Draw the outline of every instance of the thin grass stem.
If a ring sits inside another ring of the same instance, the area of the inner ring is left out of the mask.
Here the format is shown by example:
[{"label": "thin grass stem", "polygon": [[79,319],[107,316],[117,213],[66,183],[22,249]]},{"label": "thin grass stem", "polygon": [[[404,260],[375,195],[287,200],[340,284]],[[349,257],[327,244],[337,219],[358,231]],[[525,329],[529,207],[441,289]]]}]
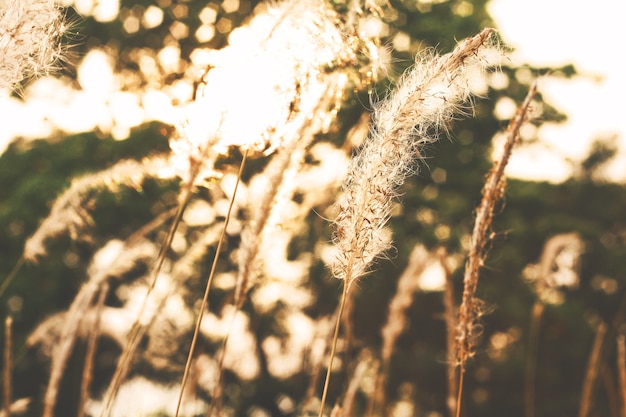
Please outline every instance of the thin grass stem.
[{"label": "thin grass stem", "polygon": [[601,375],[602,374],[603,385],[605,389],[609,408],[611,417],[620,417],[620,406],[619,391],[615,380],[612,371],[606,361],[602,367]]},{"label": "thin grass stem", "polygon": [[591,409],[593,398],[594,389],[601,360],[601,352],[608,326],[602,321],[597,327],[596,333],[590,354],[585,377],[582,388],[579,412],[579,417],[587,417]]},{"label": "thin grass stem", "polygon": [[378,405],[383,415],[387,405],[387,400],[385,391],[393,353],[398,339],[407,326],[407,310],[413,304],[415,294],[419,289],[419,278],[430,264],[429,260],[432,254],[428,252],[424,246],[420,244],[414,247],[409,257],[409,263],[398,280],[396,292],[389,304],[389,310],[386,323],[381,331],[383,343],[381,350],[382,365],[378,370],[375,386],[374,394],[370,403],[369,416],[373,416]]},{"label": "thin grass stem", "polygon": [[544,304],[539,300],[534,303],[532,314],[527,358],[526,363],[525,392],[525,417],[535,417],[535,403],[536,379],[537,361],[541,321],[544,310]]},{"label": "thin grass stem", "polygon": [[22,255],[16,264],[11,271],[3,281],[0,287],[0,298],[3,296],[6,290],[20,271],[26,260]]},{"label": "thin grass stem", "polygon": [[204,312],[208,305],[208,299],[215,273],[219,256],[231,215],[237,191],[247,158],[248,152],[246,148],[243,155],[234,189],[222,230],[216,249],[211,269],[209,275],[193,335],[187,358],[176,408],[175,417],[179,416],[181,406],[184,393],[185,386],[189,377],[192,361],[200,331]]},{"label": "thin grass stem", "polygon": [[465,373],[465,369],[464,364],[461,364],[460,367],[459,371],[458,388],[458,394],[456,400],[456,410],[455,417],[460,417],[462,408],[461,406],[463,390],[464,377]]},{"label": "thin grass stem", "polygon": [[129,334],[127,343],[118,362],[117,367],[103,401],[100,417],[107,417],[110,413],[115,398],[120,387],[128,372],[135,352],[141,340],[145,334],[152,320],[145,324],[140,323],[145,311],[151,294],[155,288],[168,251],[174,239],[175,233],[182,219],[185,209],[194,189],[194,185],[202,170],[205,161],[208,157],[211,151],[211,146],[217,138],[215,137],[206,143],[199,158],[193,159],[190,168],[189,176],[182,188],[176,213],[170,228],[158,254],[155,267],[152,270],[152,277],[151,281],[135,322]]},{"label": "thin grass stem", "polygon": [[211,403],[209,408],[208,417],[212,416],[214,409],[221,408],[223,390],[221,385],[224,371],[226,351],[230,334],[232,330],[237,314],[239,310],[237,308],[233,313],[229,322],[228,330],[222,344],[218,366],[218,373],[215,381],[215,385],[211,395]]},{"label": "thin grass stem", "polygon": [[620,334],[617,339],[617,365],[619,380],[619,388],[621,400],[621,413],[622,417],[626,417],[626,336]]},{"label": "thin grass stem", "polygon": [[145,333],[147,325],[140,323],[146,309],[150,296],[156,285],[160,273],[165,260],[167,251],[170,247],[190,196],[192,184],[190,182],[183,190],[181,199],[173,222],[157,257],[157,262],[152,274],[152,280],[143,301],[136,320],[129,334],[128,340],[124,350],[120,358],[111,383],[105,397],[100,417],[104,417],[108,416],[112,407],[114,399],[121,385],[127,374],[131,364],[132,358],[141,339]]},{"label": "thin grass stem", "polygon": [[7,316],[5,320],[5,332],[4,355],[3,389],[3,402],[4,414],[6,417],[10,417],[12,392],[12,324],[13,320],[11,316]]},{"label": "thin grass stem", "polygon": [[363,353],[362,353],[355,368],[351,379],[346,390],[342,404],[342,417],[352,417],[356,395],[367,371],[373,368],[377,372],[377,368],[379,367],[379,363],[371,357],[370,353],[367,350]]},{"label": "thin grass stem", "polygon": [[457,386],[456,352],[457,348],[456,344],[457,312],[454,296],[454,283],[452,279],[452,273],[446,263],[447,251],[442,247],[438,252],[440,263],[443,268],[445,274],[444,303],[444,313],[446,325],[447,372],[447,405],[450,417],[454,417],[458,406],[456,396],[458,391]]},{"label": "thin grass stem", "polygon": [[348,294],[350,281],[349,277],[346,277],[343,282],[343,288],[339,310],[337,315],[334,333],[331,347],[331,351],[322,395],[319,412],[319,417],[323,417],[325,403],[326,401],[332,368],[335,355],[341,321]]},{"label": "thin grass stem", "polygon": [[[323,320],[319,326],[324,328],[318,332],[316,339],[322,341],[323,345],[321,349],[321,358],[315,362],[310,373],[310,380],[304,397],[302,409],[304,410],[308,410],[308,405],[311,404],[312,400],[315,395],[317,384],[322,371],[323,359],[330,341],[334,326],[334,323],[331,323],[332,319],[337,313],[340,307],[338,304],[335,313],[328,317],[328,321]],[[313,356],[313,352],[309,352],[310,356]]]},{"label": "thin grass stem", "polygon": [[91,304],[94,297],[101,285],[100,278],[104,279],[103,277],[99,277],[86,283],[75,297],[69,310],[59,338],[59,342],[55,347],[52,358],[50,374],[47,388],[44,397],[44,408],[42,414],[43,417],[52,417],[56,406],[61,385],[66,367],[75,345],[79,330],[80,325],[85,313]]},{"label": "thin grass stem", "polygon": [[80,401],[78,411],[78,417],[84,417],[86,412],[85,407],[90,394],[90,389],[93,378],[93,371],[95,354],[97,349],[97,342],[100,330],[101,314],[109,289],[108,283],[104,283],[101,287],[94,311],[95,316],[93,325],[91,326],[87,343],[87,347],[84,364],[81,384]]}]

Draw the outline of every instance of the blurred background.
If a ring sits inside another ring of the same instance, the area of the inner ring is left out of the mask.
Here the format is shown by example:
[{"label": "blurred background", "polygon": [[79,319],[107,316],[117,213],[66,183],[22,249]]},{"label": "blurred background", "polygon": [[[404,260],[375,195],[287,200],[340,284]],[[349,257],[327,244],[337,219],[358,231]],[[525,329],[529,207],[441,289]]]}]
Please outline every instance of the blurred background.
[{"label": "blurred background", "polygon": [[[589,355],[599,324],[607,324],[589,416],[623,416],[615,340],[625,330],[626,258],[625,127],[623,115],[624,79],[618,74],[619,50],[615,29],[624,7],[615,3],[482,1],[450,0],[373,2],[383,13],[370,27],[390,54],[388,76],[372,87],[381,96],[414,60],[414,56],[428,48],[448,53],[458,41],[493,25],[510,51],[500,70],[486,76],[471,118],[454,122],[449,136],[429,148],[425,166],[404,185],[401,201],[391,218],[395,248],[388,261],[378,262],[373,273],[358,283],[352,313],[352,349],[343,360],[348,364],[364,351],[379,352],[382,342],[380,330],[387,320],[388,307],[414,247],[420,244],[433,253],[443,247],[449,255],[457,302],[462,290],[463,261],[480,192],[505,128],[534,78],[539,78],[541,100],[535,104],[536,119],[522,129],[522,142],[514,152],[505,199],[495,219],[492,246],[480,279],[479,294],[487,306],[480,343],[467,372],[463,414],[469,416],[569,416],[578,414]],[[107,168],[124,159],[137,159],[168,152],[168,139],[180,117],[177,105],[191,101],[202,74],[194,70],[206,51],[225,47],[230,32],[248,19],[260,2],[244,0],[64,0],[69,28],[64,41],[68,46],[65,60],[53,74],[25,82],[17,92],[0,91],[0,280],[8,277],[19,261],[26,241],[49,213],[53,202],[75,177]],[[97,193],[89,200],[93,224],[88,234],[55,238],[39,262],[26,262],[1,294],[2,317],[12,316],[14,356],[13,398],[41,399],[48,380],[49,361],[40,343],[28,342],[39,323],[68,308],[84,280],[93,254],[110,239],[124,239],[176,202],[178,182],[153,179],[136,188],[123,186],[115,193]],[[446,416],[446,334],[444,318],[442,267],[417,290],[392,358],[386,390],[390,404],[411,403],[410,416]],[[283,374],[269,370],[265,358],[256,377],[242,384],[237,373],[226,377],[235,416],[295,416],[312,377],[304,368]],[[315,321],[334,312],[341,289],[320,260],[310,270],[311,299],[302,310]],[[276,316],[280,305],[265,310],[249,305],[250,328],[260,342],[274,336],[284,344],[297,343],[293,329],[284,329]],[[335,126],[323,140],[342,144],[350,129],[369,108],[370,93],[362,91],[348,97]],[[307,218],[309,232],[290,242],[293,253],[312,252],[317,240],[329,241],[328,223],[313,212]],[[94,393],[106,386],[118,347],[104,340],[99,349],[101,371],[94,376]],[[76,415],[77,382],[69,365],[56,415]],[[179,368],[151,374],[148,365],[136,371],[164,386],[180,381]],[[331,402],[344,393],[351,375],[347,364],[331,386]],[[528,406],[528,377],[534,372],[534,407]],[[117,415],[170,415],[129,408]],[[367,387],[361,392],[355,416],[365,408]],[[219,305],[228,291],[215,293],[212,303]],[[201,298],[202,288],[198,282],[196,296],[186,300],[191,304]],[[23,415],[40,415],[41,407],[34,405]],[[538,276],[550,275],[549,284],[538,284]],[[340,12],[346,2],[329,1]],[[250,167],[255,170],[265,162],[259,157]],[[236,164],[236,157],[228,156],[223,164]]]}]

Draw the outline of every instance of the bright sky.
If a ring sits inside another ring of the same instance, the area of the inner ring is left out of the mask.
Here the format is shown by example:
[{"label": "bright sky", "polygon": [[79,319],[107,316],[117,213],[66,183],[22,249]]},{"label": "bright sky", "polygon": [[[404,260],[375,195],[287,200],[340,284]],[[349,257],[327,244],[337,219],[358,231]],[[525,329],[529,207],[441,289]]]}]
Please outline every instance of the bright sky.
[{"label": "bright sky", "polygon": [[574,166],[568,159],[577,162],[584,159],[594,138],[617,135],[619,154],[607,167],[603,175],[608,179],[621,182],[626,181],[626,108],[623,101],[626,96],[626,78],[620,63],[624,60],[620,29],[626,12],[626,2],[613,0],[597,0],[590,2],[579,0],[491,0],[489,10],[496,20],[502,37],[508,44],[516,49],[511,58],[514,64],[528,64],[538,66],[557,66],[573,63],[582,75],[570,81],[564,80],[546,79],[539,85],[545,100],[570,117],[565,125],[545,125],[538,133],[542,143],[527,147],[522,147],[515,152],[507,171],[510,176],[522,178],[560,182],[572,174]]}]

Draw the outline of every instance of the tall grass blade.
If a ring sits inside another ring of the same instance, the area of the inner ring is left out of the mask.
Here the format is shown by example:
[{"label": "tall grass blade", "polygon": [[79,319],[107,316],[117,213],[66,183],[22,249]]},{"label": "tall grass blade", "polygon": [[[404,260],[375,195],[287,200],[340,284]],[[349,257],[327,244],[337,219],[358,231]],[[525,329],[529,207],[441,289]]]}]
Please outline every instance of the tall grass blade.
[{"label": "tall grass blade", "polygon": [[[246,162],[248,151],[245,149],[243,155],[234,189],[222,230],[216,249],[214,258],[205,289],[204,295],[202,301],[188,354],[176,408],[175,416],[178,417],[182,403],[185,386],[189,377],[192,361],[200,331],[204,312],[208,305],[208,299],[215,273],[219,256],[229,222],[237,191]],[[223,365],[223,360],[220,365],[220,374],[221,376]],[[210,417],[213,407],[213,402],[212,400],[209,415]],[[219,386],[219,380],[217,386]]]}]

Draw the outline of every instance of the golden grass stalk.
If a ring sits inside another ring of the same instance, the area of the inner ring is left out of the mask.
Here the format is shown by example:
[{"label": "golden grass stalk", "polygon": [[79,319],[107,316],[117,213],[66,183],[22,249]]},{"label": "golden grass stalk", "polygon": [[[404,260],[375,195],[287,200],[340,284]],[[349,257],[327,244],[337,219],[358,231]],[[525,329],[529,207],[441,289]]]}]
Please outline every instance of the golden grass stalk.
[{"label": "golden grass stalk", "polygon": [[535,397],[536,371],[541,321],[545,307],[542,302],[536,301],[533,306],[531,317],[531,323],[529,335],[529,342],[526,362],[525,389],[524,393],[525,413],[526,417],[535,417]]},{"label": "golden grass stalk", "polygon": [[310,378],[308,386],[302,402],[302,409],[304,414],[314,414],[315,410],[313,406],[314,404],[314,398],[322,368],[327,349],[331,339],[335,314],[331,316],[327,316],[319,319],[315,335],[311,346],[309,350],[309,360],[312,365],[310,372]]},{"label": "golden grass stalk", "polygon": [[11,411],[12,385],[12,316],[7,316],[5,320],[5,332],[4,355],[3,384],[3,404],[4,414],[6,417],[10,417]]},{"label": "golden grass stalk", "polygon": [[617,338],[617,367],[619,379],[619,387],[621,402],[621,412],[623,417],[626,417],[626,336],[620,334]]},{"label": "golden grass stalk", "polygon": [[370,133],[359,153],[353,158],[343,189],[343,193],[337,204],[339,211],[334,223],[335,230],[333,240],[337,250],[337,257],[332,266],[333,274],[344,282],[319,413],[319,417],[323,415],[342,316],[350,287],[358,279],[367,273],[369,265],[391,246],[390,239],[384,229],[391,212],[391,205],[406,177],[414,171],[423,146],[438,139],[437,132],[453,119],[464,103],[470,96],[468,69],[485,69],[488,64],[484,45],[495,30],[488,28],[475,36],[464,40],[450,53],[443,56],[429,55],[418,59],[415,66],[401,79],[395,91],[386,99],[375,106]]},{"label": "golden grass stalk", "polygon": [[94,310],[94,323],[90,328],[88,337],[81,384],[80,400],[78,410],[78,417],[85,417],[85,407],[90,396],[90,389],[93,378],[93,371],[94,359],[97,348],[97,342],[100,331],[100,323],[101,313],[108,293],[109,287],[108,283],[104,283],[100,289],[98,298]]},{"label": "golden grass stalk", "polygon": [[[316,134],[320,131],[329,107],[341,88],[336,79],[329,79],[327,92],[320,97],[314,108],[297,115],[300,132],[287,138],[283,147],[277,151],[275,156],[260,176],[267,185],[260,201],[254,201],[250,208],[251,217],[242,231],[241,242],[238,255],[239,261],[239,266],[234,298],[234,306],[237,311],[242,307],[247,293],[262,269],[262,263],[260,257],[264,242],[271,237],[271,230],[275,226],[275,220],[281,216],[277,213],[282,209],[283,203],[291,199],[295,191],[293,179],[299,170],[303,162],[306,150],[312,142]],[[224,339],[219,361],[218,380],[213,394],[214,404],[217,395],[221,394],[220,385],[229,338],[230,330]],[[233,315],[233,321],[236,316],[236,311]],[[315,115],[310,118],[309,113]],[[210,413],[214,410],[211,406]]]},{"label": "golden grass stalk", "polygon": [[[544,244],[538,265],[526,269],[525,273],[533,282],[533,289],[539,299],[533,304],[526,361],[524,403],[526,417],[535,417],[535,385],[537,358],[541,322],[546,303],[558,304],[564,300],[563,287],[573,288],[578,286],[578,278],[576,268],[584,247],[584,242],[578,233],[563,233],[550,237]],[[563,253],[570,254],[566,257],[573,261],[565,265],[559,259]],[[566,275],[564,267],[569,269]],[[555,278],[557,274],[561,278]]]},{"label": "golden grass stalk", "polygon": [[564,301],[564,294],[563,289],[567,288],[572,289],[577,288],[580,280],[578,271],[581,256],[585,247],[582,237],[577,232],[563,233],[552,236],[545,242],[538,265],[528,265],[524,272],[525,278],[532,283],[533,289],[541,303],[559,304]]},{"label": "golden grass stalk", "polygon": [[[251,80],[253,84],[250,88],[239,88],[246,95],[223,111],[216,111],[224,116],[221,142],[234,144],[243,137],[257,137],[254,133],[241,134],[242,119],[252,115],[246,104],[261,100],[252,119],[246,128],[260,129],[259,139],[267,139],[267,153],[278,149],[279,153],[269,165],[263,178],[268,185],[260,201],[252,207],[250,220],[242,233],[242,241],[239,251],[239,269],[234,300],[236,309],[240,309],[250,288],[261,268],[261,249],[282,206],[281,201],[290,199],[294,191],[293,177],[300,167],[306,150],[318,132],[323,131],[336,116],[347,82],[346,72],[355,70],[357,45],[374,45],[368,41],[349,44],[347,34],[340,28],[334,12],[319,0],[311,2],[289,1],[276,6],[274,13],[269,19],[253,19],[248,26],[240,29],[243,37],[254,35],[246,45],[240,39],[224,51],[215,68],[203,77],[209,89],[208,100],[198,100],[197,107],[202,109],[202,119],[208,111],[215,110],[216,96],[224,96],[225,101],[216,106],[227,106],[232,102],[231,90],[220,95],[220,77],[238,71],[246,71],[245,81]],[[241,64],[241,49],[250,47],[254,41],[260,43],[244,68]],[[221,379],[228,340],[226,335],[223,346],[218,379]],[[206,130],[210,125],[194,122],[192,128]],[[194,335],[185,373],[187,374],[196,337]],[[259,108],[267,112],[267,116],[256,119]],[[258,72],[258,76],[249,77],[250,67]],[[240,51],[235,62],[231,61],[236,51]],[[188,135],[192,144],[197,134]],[[307,55],[299,50],[311,50]],[[380,63],[374,62],[372,66],[377,67]]]},{"label": "golden grass stalk", "polygon": [[[218,241],[211,269],[210,271],[195,327],[190,348],[189,349],[176,408],[175,416],[178,417],[182,403],[185,388],[191,369],[192,361],[200,331],[201,326],[204,313],[208,305],[208,298],[214,277],[221,249],[226,233],[234,204],[238,186],[241,178],[247,157],[248,152],[244,151],[233,193],[229,206],[220,237]],[[223,365],[223,358],[222,358],[218,380],[216,384],[216,390],[221,383],[221,377]],[[209,416],[211,415],[213,408],[214,401],[212,401]]]},{"label": "golden grass stalk", "polygon": [[600,367],[602,349],[604,341],[608,328],[607,323],[602,322],[597,326],[596,333],[588,361],[587,368],[581,394],[581,397],[579,411],[579,417],[587,417],[591,409],[593,398],[594,389]]},{"label": "golden grass stalk", "polygon": [[456,350],[457,309],[454,296],[454,283],[452,279],[452,273],[447,263],[447,252],[445,248],[441,247],[437,252],[440,262],[445,274],[444,303],[444,314],[446,325],[447,374],[447,394],[446,405],[448,409],[450,417],[455,416],[457,405],[457,394],[458,390],[457,383]]},{"label": "golden grass stalk", "polygon": [[[189,127],[186,137],[191,144],[201,143],[207,132],[213,131],[211,119],[220,117],[220,146],[232,145],[241,146],[241,141],[245,139],[244,149],[260,150],[267,154],[279,149],[279,153],[267,168],[264,179],[268,185],[260,201],[252,207],[250,220],[242,233],[242,241],[239,251],[239,269],[234,299],[236,309],[240,309],[247,293],[261,267],[261,248],[282,206],[281,201],[292,198],[294,190],[293,177],[300,167],[306,151],[316,133],[325,130],[335,117],[348,79],[347,72],[355,72],[356,55],[362,45],[372,46],[372,41],[353,42],[341,26],[335,12],[322,1],[301,2],[292,0],[271,6],[233,34],[230,46],[215,55],[215,66],[202,79],[206,87],[191,108]],[[219,375],[221,380],[228,337],[224,339]],[[197,335],[194,335],[185,372],[188,373]],[[380,62],[372,62],[372,67],[377,67]],[[234,81],[239,87],[232,89]],[[181,397],[184,389],[184,375]]]},{"label": "golden grass stalk", "polygon": [[42,415],[44,417],[53,417],[54,411],[64,371],[74,346],[78,333],[80,322],[91,303],[94,296],[101,286],[101,282],[90,281],[83,286],[78,294],[75,298],[67,314],[58,345],[54,349],[49,380],[44,399],[44,409]]},{"label": "golden grass stalk", "polygon": [[65,317],[59,343],[55,346],[52,356],[52,362],[49,380],[44,399],[44,409],[42,415],[46,417],[53,416],[60,385],[67,362],[72,352],[79,331],[79,327],[95,296],[106,284],[106,280],[113,276],[118,276],[133,267],[139,259],[144,259],[153,254],[153,246],[149,244],[140,244],[129,248],[117,241],[111,241],[96,254],[89,270],[90,280],[83,285],[74,299]]},{"label": "golden grass stalk", "polygon": [[346,390],[342,405],[343,417],[351,417],[353,413],[355,398],[362,380],[365,378],[366,374],[374,368],[374,372],[378,372],[379,366],[380,365],[378,361],[374,359],[369,351],[365,350],[360,356],[357,364],[355,368],[351,379]]},{"label": "golden grass stalk", "polygon": [[126,160],[119,162],[110,168],[94,174],[89,174],[73,180],[70,186],[53,204],[51,212],[25,244],[23,256],[26,260],[34,261],[46,253],[45,244],[46,240],[67,232],[73,240],[86,239],[84,229],[94,224],[89,211],[85,208],[91,206],[90,202],[94,196],[94,190],[106,190],[114,192],[122,185],[139,189],[146,178],[154,176],[165,164],[165,159],[155,157],[144,161]]},{"label": "golden grass stalk", "polygon": [[611,368],[607,362],[604,362],[602,367],[601,372],[602,379],[606,394],[610,412],[610,417],[621,417],[620,406],[620,401],[618,388]]},{"label": "golden grass stalk", "polygon": [[457,362],[460,367],[456,413],[457,417],[460,415],[464,373],[467,360],[473,356],[479,328],[479,320],[482,313],[482,303],[476,296],[480,269],[485,261],[487,247],[491,237],[491,226],[495,209],[505,191],[505,180],[504,171],[512,153],[513,147],[519,140],[519,131],[528,114],[531,103],[537,91],[537,83],[533,82],[526,97],[518,109],[515,116],[508,125],[506,133],[506,140],[500,160],[495,163],[482,189],[482,198],[477,210],[463,282],[464,286],[459,313],[457,332]]},{"label": "golden grass stalk", "polygon": [[[151,271],[151,276],[148,289],[136,319],[129,333],[127,342],[118,361],[114,375],[105,394],[100,412],[100,417],[107,417],[110,413],[115,398],[130,369],[134,355],[141,341],[152,323],[154,317],[143,317],[152,294],[155,288],[169,249],[196,184],[206,168],[209,161],[214,161],[216,157],[213,147],[218,140],[219,136],[215,135],[206,139],[198,155],[189,157],[186,179],[180,191],[176,213],[165,238],[161,246]],[[155,301],[159,304],[165,301],[162,299]],[[156,315],[156,309],[151,313]]]},{"label": "golden grass stalk", "polygon": [[332,370],[333,361],[335,356],[340,325],[341,321],[342,314],[345,308],[347,296],[348,291],[349,287],[346,283],[348,281],[344,281],[343,290],[336,319],[331,346],[330,358],[325,380],[319,411],[319,417],[323,417],[324,407],[328,391],[329,384],[330,380],[330,374]]},{"label": "golden grass stalk", "polygon": [[[251,217],[244,227],[241,234],[241,243],[238,253],[238,271],[234,299],[235,308],[240,309],[244,302],[246,295],[253,284],[262,267],[260,257],[264,233],[270,221],[272,211],[276,206],[277,200],[281,187],[285,185],[285,176],[289,169],[293,154],[292,149],[280,149],[263,172],[263,179],[267,186],[261,200],[252,202],[250,209]],[[290,148],[297,145],[298,141],[292,141]],[[298,155],[302,155],[303,149],[299,149]]]},{"label": "golden grass stalk", "polygon": [[373,416],[377,409],[384,411],[386,407],[385,389],[392,355],[397,339],[406,327],[406,311],[413,303],[415,293],[419,288],[419,278],[429,264],[429,253],[423,245],[419,244],[414,247],[410,255],[408,264],[398,281],[396,291],[390,303],[387,320],[381,331],[383,342],[381,353],[382,363],[378,371],[375,384],[375,389],[370,402],[368,416]]},{"label": "golden grass stalk", "polygon": [[22,256],[16,263],[12,269],[9,273],[4,279],[0,285],[0,298],[3,296],[6,290],[17,275],[25,263],[26,259]]},{"label": "golden grass stalk", "polygon": [[[253,19],[249,25],[233,32],[230,46],[213,55],[209,66],[213,68],[204,75],[197,100],[186,109],[187,119],[179,128],[179,134],[170,139],[171,157],[159,166],[161,172],[175,173],[185,180],[179,196],[179,204],[171,226],[153,266],[148,291],[119,360],[116,371],[104,397],[101,416],[109,415],[115,397],[130,368],[135,351],[154,318],[144,317],[144,313],[163,266],[166,255],[194,186],[214,174],[214,161],[231,146],[238,146],[243,149],[270,152],[280,147],[282,138],[295,133],[293,120],[306,119],[305,112],[298,116],[299,108],[307,109],[310,103],[324,94],[324,83],[318,82],[334,69],[354,68],[358,49],[374,44],[370,41],[349,43],[346,35],[335,27],[337,15],[320,0],[312,2],[289,1],[267,14],[271,19]],[[25,259],[34,259],[45,252],[44,240],[67,230],[75,239],[81,230],[90,223],[89,213],[84,208],[90,191],[100,186],[110,188],[119,183],[132,185],[147,175],[158,176],[151,159],[140,163],[120,163],[112,169],[75,181],[69,191],[58,199],[51,213],[34,236],[27,242],[24,254]],[[314,53],[301,53],[302,44],[313,47]],[[343,96],[337,90],[330,96],[338,103]],[[339,90],[346,84],[347,75],[343,74],[343,78]],[[241,62],[241,56],[251,57],[249,61]],[[68,355],[73,341],[65,348]],[[333,108],[329,113],[337,113]]]},{"label": "golden grass stalk", "polygon": [[415,296],[415,292],[419,289],[419,283],[418,278],[424,271],[428,265],[429,254],[425,247],[421,245],[416,245],[409,257],[409,263],[398,281],[398,287],[389,305],[389,313],[387,316],[387,321],[381,331],[383,339],[383,345],[381,355],[383,362],[383,367],[388,369],[391,356],[395,348],[396,342],[406,327],[406,311],[411,305]]},{"label": "golden grass stalk", "polygon": [[[292,198],[295,185],[293,180],[302,165],[306,150],[312,142],[315,134],[325,131],[335,119],[342,102],[345,89],[360,71],[368,71],[368,82],[376,81],[382,62],[373,41],[369,39],[354,38],[357,24],[355,5],[351,5],[348,22],[343,25],[338,15],[325,1],[315,0],[306,2],[291,0],[268,7],[270,13],[261,14],[240,30],[251,38],[250,46],[238,41],[223,53],[225,66],[234,65],[233,71],[256,71],[253,76],[246,75],[244,82],[252,82],[251,89],[240,88],[245,96],[230,109],[234,125],[241,129],[241,120],[250,113],[242,102],[252,102],[253,107],[263,107],[268,114],[262,119],[268,125],[261,136],[267,140],[265,154],[278,149],[278,154],[268,165],[262,174],[256,177],[265,183],[264,193],[250,208],[250,218],[242,232],[238,258],[239,269],[235,294],[235,304],[240,307],[261,266],[261,249],[280,215],[285,202]],[[252,46],[256,53],[242,63],[247,67],[240,69],[242,61],[239,55],[246,55]],[[369,65],[360,64],[357,58],[362,58],[367,47]],[[241,117],[235,117],[242,111],[247,113]],[[237,58],[233,65],[231,54]],[[213,72],[216,78],[221,74]]]}]

